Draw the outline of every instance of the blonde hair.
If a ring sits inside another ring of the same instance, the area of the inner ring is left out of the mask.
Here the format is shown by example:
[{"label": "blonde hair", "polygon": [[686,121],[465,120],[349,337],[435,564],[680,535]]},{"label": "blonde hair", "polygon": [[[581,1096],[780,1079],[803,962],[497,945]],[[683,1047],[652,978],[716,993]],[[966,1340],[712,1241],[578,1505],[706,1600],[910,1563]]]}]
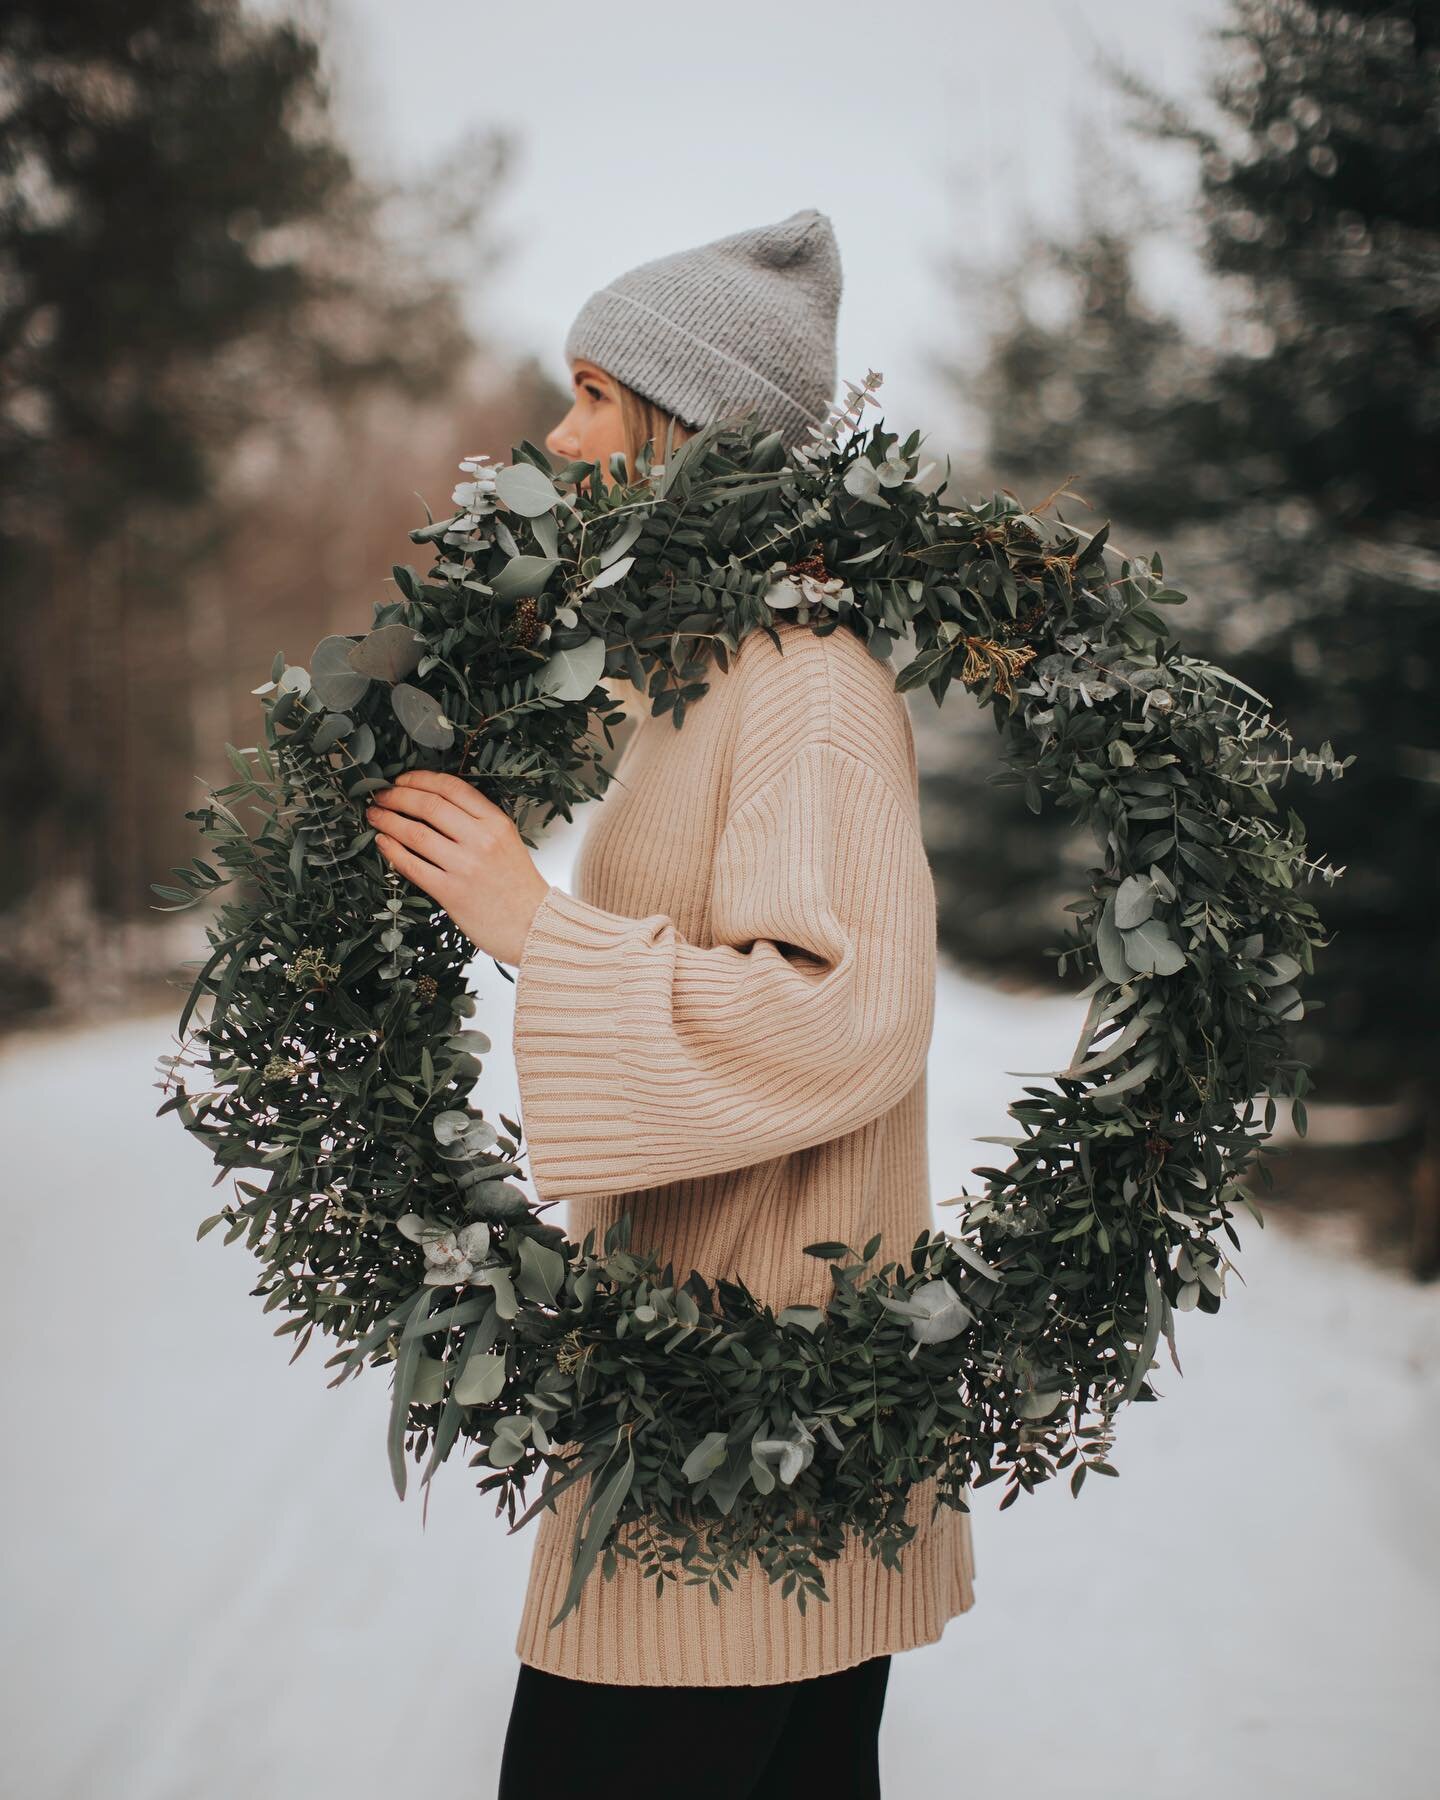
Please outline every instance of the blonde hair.
[{"label": "blonde hair", "polygon": [[635,474],[641,452],[647,442],[652,444],[652,464],[662,463],[665,457],[667,432],[673,432],[673,443],[677,445],[693,435],[692,428],[685,425],[675,414],[647,399],[625,383],[614,380],[619,396],[625,452],[632,480]]},{"label": "blonde hair", "polygon": [[[627,468],[633,481],[641,452],[647,442],[652,444],[652,466],[665,459],[667,431],[673,433],[672,443],[677,445],[693,435],[693,431],[674,414],[652,402],[612,375],[619,397]],[[648,697],[644,689],[636,687],[626,675],[606,676],[608,685],[618,690],[628,715],[638,717],[648,710]]]}]

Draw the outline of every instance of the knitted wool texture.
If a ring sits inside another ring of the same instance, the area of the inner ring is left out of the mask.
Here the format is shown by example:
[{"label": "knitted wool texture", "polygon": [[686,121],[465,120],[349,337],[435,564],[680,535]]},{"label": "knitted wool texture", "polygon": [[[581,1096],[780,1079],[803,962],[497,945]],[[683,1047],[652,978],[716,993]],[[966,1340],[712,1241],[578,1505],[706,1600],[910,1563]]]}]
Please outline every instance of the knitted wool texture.
[{"label": "knitted wool texture", "polygon": [[[517,966],[514,1045],[529,1166],[541,1201],[566,1203],[568,1235],[577,1243],[630,1211],[633,1244],[686,1273],[739,1277],[770,1306],[826,1304],[830,1265],[803,1253],[808,1242],[883,1239],[875,1264],[906,1259],[919,1232],[932,1228],[926,1134],[926,1063],[933,1028],[937,898],[919,827],[918,778],[910,716],[892,673],[846,628],[822,638],[794,620],[776,622],[783,651],[754,631],[677,732],[666,714],[639,721],[581,843],[572,894],[553,884],[541,899]],[[851,1537],[840,1560],[823,1566],[830,1599],[809,1601],[805,1614],[752,1562],[716,1604],[705,1585],[668,1584],[660,1595],[636,1562],[622,1558],[611,1581],[595,1569],[575,1610],[556,1628],[584,1484],[571,1485],[539,1519],[516,1648],[522,1661],[575,1679],[645,1685],[765,1684],[801,1679],[938,1639],[948,1618],[973,1605],[970,1515],[946,1507],[931,1521],[934,1480],[912,1489],[907,1517],[919,1528],[897,1574]]]},{"label": "knitted wool texture", "polygon": [[728,235],[680,252],[644,262],[593,293],[578,313],[565,341],[566,359],[586,357],[692,428],[756,406],[767,430],[780,430],[788,449],[802,441],[807,424],[824,420],[836,386],[836,322],[842,285],[841,261],[830,219],[815,209],[801,209],[781,221]]}]

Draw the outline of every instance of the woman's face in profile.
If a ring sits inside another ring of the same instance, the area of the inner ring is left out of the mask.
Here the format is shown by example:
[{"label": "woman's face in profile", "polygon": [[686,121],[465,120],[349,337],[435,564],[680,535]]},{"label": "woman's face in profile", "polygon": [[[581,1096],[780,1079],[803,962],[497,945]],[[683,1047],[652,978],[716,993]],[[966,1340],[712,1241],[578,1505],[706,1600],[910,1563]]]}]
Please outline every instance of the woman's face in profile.
[{"label": "woman's face in profile", "polygon": [[[577,357],[571,364],[573,394],[570,409],[545,437],[545,448],[556,458],[598,462],[607,469],[610,454],[626,454],[618,389],[610,376],[594,363]],[[644,699],[624,677],[607,675],[607,685],[628,717],[640,718],[648,709]]]},{"label": "woman's face in profile", "polygon": [[545,448],[556,458],[596,462],[608,471],[608,458],[615,453],[624,454],[625,447],[620,400],[615,382],[596,363],[577,357],[571,364],[573,394],[570,409],[545,437]]}]

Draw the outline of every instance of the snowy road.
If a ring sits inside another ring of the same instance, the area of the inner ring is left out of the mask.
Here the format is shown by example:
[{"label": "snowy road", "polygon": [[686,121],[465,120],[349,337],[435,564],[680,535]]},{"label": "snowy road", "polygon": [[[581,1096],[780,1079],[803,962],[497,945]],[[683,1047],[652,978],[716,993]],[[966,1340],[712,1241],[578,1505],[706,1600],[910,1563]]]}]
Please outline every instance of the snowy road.
[{"label": "snowy road", "polygon": [[[4,1386],[3,1789],[14,1800],[384,1800],[404,1791],[491,1800],[516,1668],[512,1649],[531,1537],[509,1539],[459,1460],[438,1477],[423,1531],[418,1498],[395,1500],[383,1450],[388,1385],[377,1373],[330,1391],[319,1339],[295,1365],[248,1293],[255,1266],[243,1248],[193,1231],[221,1203],[210,1163],[173,1118],[154,1120],[153,1059],[170,1046],[171,1013],[75,1034],[21,1037],[0,1053],[5,1232],[13,1343]],[[998,1486],[976,1496],[977,1605],[933,1645],[895,1659],[881,1743],[887,1795],[1202,1799],[1223,1784],[1235,1800],[1351,1800],[1361,1790],[1409,1800],[1434,1792],[1432,1715],[1440,1655],[1440,1295],[1353,1261],[1340,1237],[1296,1239],[1275,1216],[1263,1232],[1247,1221],[1240,1272],[1218,1319],[1181,1316],[1182,1379],[1162,1361],[1160,1405],[1130,1409],[1118,1444],[1119,1481],[1091,1480],[1077,1501],[1058,1483],[997,1515]],[[1005,1154],[974,1139],[1013,1128],[1004,1111],[1021,1084],[1003,1070],[1054,1067],[1067,1060],[1080,1017],[1072,1004],[1019,1001],[945,975],[931,1065],[932,1173],[936,1200],[971,1185],[970,1167]],[[497,1043],[483,1086],[487,1111],[513,1110],[508,981],[480,964],[481,1024]],[[559,837],[541,855],[547,875],[565,885],[569,858]]]}]

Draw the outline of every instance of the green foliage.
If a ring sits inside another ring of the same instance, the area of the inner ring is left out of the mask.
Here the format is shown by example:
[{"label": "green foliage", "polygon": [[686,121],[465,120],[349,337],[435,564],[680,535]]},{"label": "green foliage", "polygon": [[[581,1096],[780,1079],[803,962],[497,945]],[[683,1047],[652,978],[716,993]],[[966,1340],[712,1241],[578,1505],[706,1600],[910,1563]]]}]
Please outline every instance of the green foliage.
[{"label": "green foliage", "polygon": [[[1440,654],[1440,358],[1440,178],[1435,99],[1440,80],[1440,16],[1432,5],[1229,0],[1203,119],[1138,76],[1125,77],[1144,151],[1155,139],[1193,154],[1198,201],[1181,228],[1199,243],[1215,314],[1200,333],[1147,307],[1133,274],[1139,254],[1175,223],[1169,208],[1154,234],[1117,210],[1107,183],[1087,184],[1080,230],[1063,242],[1028,245],[1004,296],[986,368],[965,383],[967,399],[980,390],[990,426],[989,459],[1009,485],[1046,491],[1073,470],[1084,496],[1127,533],[1169,543],[1206,608],[1188,640],[1263,692],[1303,742],[1333,731],[1364,750],[1353,778],[1306,794],[1298,809],[1336,862],[1365,868],[1335,894],[1327,917],[1335,946],[1317,973],[1298,1046],[1332,1098],[1408,1110],[1412,1127],[1386,1151],[1416,1209],[1410,1252],[1418,1273],[1440,1269],[1440,1198],[1433,1147],[1440,1128],[1440,960],[1433,947],[1440,896],[1440,712],[1433,699]],[[988,949],[972,921],[1004,913],[1009,890],[1053,891],[1060,861],[1054,841],[1027,845],[983,788],[938,778],[936,839],[947,807],[966,824],[953,878],[979,886],[981,905],[950,913],[950,947],[972,959]],[[1059,287],[1065,306],[1043,312],[1033,302]],[[995,850],[973,875],[975,836]],[[950,873],[944,852],[935,859],[942,900]]]},{"label": "green foliage", "polygon": [[[850,1530],[893,1567],[915,1533],[903,1510],[914,1484],[936,1477],[936,1505],[967,1506],[966,1489],[1005,1479],[1004,1505],[1060,1471],[1108,1473],[1118,1407],[1155,1396],[1148,1377],[1162,1332],[1175,1358],[1173,1310],[1219,1310],[1241,1176],[1287,1094],[1300,1121],[1307,1074],[1286,1043],[1322,926],[1299,886],[1316,873],[1299,819],[1273,796],[1291,767],[1340,773],[1332,753],[1270,755],[1281,729],[1225,671],[1181,651],[1166,619],[1183,597],[1148,560],[1026,514],[1002,494],[975,505],[919,485],[918,441],[860,423],[874,375],[814,443],[786,459],[751,417],[711,424],[630,486],[523,444],[508,471],[471,459],[458,517],[411,534],[436,548],[431,573],[396,570],[397,594],[347,650],[326,638],[306,670],[278,656],[263,688],[264,737],[193,817],[213,846],[213,863],[175,873],[196,902],[233,881],[246,891],[221,906],[166,1071],[164,1103],[229,1171],[261,1171],[217,1217],[261,1259],[259,1294],[301,1351],[316,1331],[339,1341],[337,1381],[375,1364],[393,1368],[390,1458],[403,1495],[406,1448],[428,1479],[462,1438],[516,1526],[589,1477],[564,1617],[591,1572],[634,1557],[655,1580],[704,1580],[715,1599],[751,1555],[803,1610]],[[608,706],[603,673],[631,673],[678,728],[745,637],[791,609],[815,631],[854,630],[880,655],[913,644],[895,684],[943,699],[956,678],[993,712],[1009,772],[1093,829],[1099,855],[1060,962],[1086,976],[1089,1011],[1071,1062],[1013,1105],[1012,1159],[958,1198],[958,1230],[921,1233],[904,1262],[872,1266],[881,1242],[807,1246],[832,1267],[829,1306],[771,1309],[740,1283],[675,1272],[629,1244],[630,1216],[578,1247],[518,1205],[519,1127],[493,1128],[471,1100],[488,1040],[461,1029],[476,1004],[463,983],[470,947],[444,914],[374,855],[363,800],[406,766],[452,767],[525,816],[603,791],[607,774],[586,729]],[[455,729],[455,748],[433,746],[392,698],[408,679]],[[542,1490],[516,1519],[533,1475]]]},{"label": "green foliage", "polygon": [[[367,403],[384,390],[416,400],[455,393],[476,348],[463,314],[494,240],[488,219],[503,183],[507,139],[479,130],[456,145],[457,160],[415,177],[375,179],[354,166],[331,108],[322,44],[292,8],[255,8],[240,0],[9,0],[0,11],[0,520],[0,598],[10,646],[0,678],[0,830],[8,849],[0,875],[0,906],[35,906],[72,878],[101,921],[144,905],[144,870],[173,859],[167,832],[191,759],[188,717],[168,696],[208,675],[217,554],[257,538],[257,466],[315,456],[306,418],[366,430]],[[16,947],[0,951],[0,1007],[62,985]],[[255,617],[254,592],[226,596],[235,614]],[[321,616],[326,595],[310,590],[292,600]],[[318,536],[309,519],[294,526],[296,541]]]},{"label": "green foliage", "polygon": [[[318,43],[294,22],[254,18],[238,0],[66,0],[11,0],[0,17],[0,66],[7,96],[0,162],[0,266],[4,295],[0,358],[8,386],[29,396],[0,423],[0,543],[35,535],[37,514],[51,519],[83,492],[92,549],[138,504],[191,504],[209,498],[218,467],[246,426],[293,412],[297,393],[324,390],[333,401],[386,383],[433,392],[470,347],[453,285],[398,240],[382,209],[398,195],[359,176],[331,126]],[[407,196],[417,236],[438,269],[442,235],[475,223],[453,180],[432,194],[421,183]],[[471,144],[470,190],[485,192]]]}]

